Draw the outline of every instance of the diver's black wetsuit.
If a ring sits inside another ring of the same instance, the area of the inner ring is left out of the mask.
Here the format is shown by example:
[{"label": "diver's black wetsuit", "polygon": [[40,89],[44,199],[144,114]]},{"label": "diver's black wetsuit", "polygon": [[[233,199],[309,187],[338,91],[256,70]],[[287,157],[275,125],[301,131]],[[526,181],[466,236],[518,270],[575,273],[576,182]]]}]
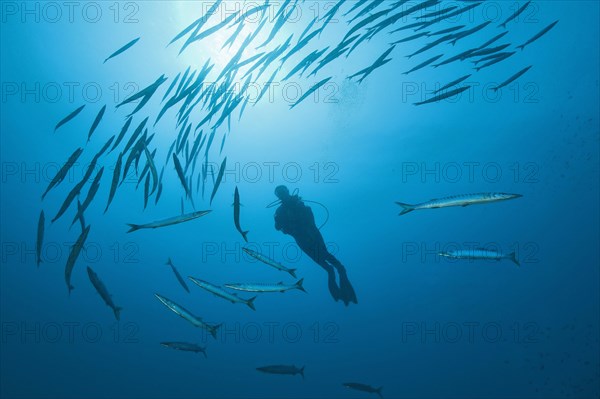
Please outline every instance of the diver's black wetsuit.
[{"label": "diver's black wetsuit", "polygon": [[[300,249],[324,269],[328,274],[328,284],[330,292],[336,301],[342,299],[347,306],[349,302],[357,303],[355,292],[347,277],[345,267],[328,251],[323,238],[315,223],[314,216],[310,207],[306,206],[297,195],[290,195],[288,189],[280,185],[275,192],[282,202],[275,214],[275,228],[285,234],[293,236]],[[334,268],[338,271],[340,282],[337,286]]]}]

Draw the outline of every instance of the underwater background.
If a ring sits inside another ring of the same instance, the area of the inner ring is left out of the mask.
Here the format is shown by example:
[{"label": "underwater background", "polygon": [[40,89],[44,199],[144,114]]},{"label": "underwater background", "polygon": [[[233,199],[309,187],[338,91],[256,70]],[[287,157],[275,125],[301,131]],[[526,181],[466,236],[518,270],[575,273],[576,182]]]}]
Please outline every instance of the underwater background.
[{"label": "underwater background", "polygon": [[[213,1],[1,2],[1,141],[0,398],[354,398],[378,396],[342,386],[349,381],[381,387],[384,398],[596,398],[600,397],[599,150],[599,3],[595,1],[536,1],[507,27],[510,33],[500,41],[519,46],[556,19],[560,22],[545,35],[503,62],[476,72],[469,60],[402,74],[430,56],[464,51],[503,31],[497,26],[525,2],[486,1],[469,13],[440,24],[439,28],[493,21],[484,30],[455,44],[430,50],[417,60],[404,57],[431,41],[424,38],[396,45],[388,62],[360,83],[347,77],[372,64],[393,42],[387,30],[325,66],[318,76],[273,80],[273,90],[220,127],[206,161],[211,167],[204,194],[193,178],[194,209],[187,199],[172,163],[165,166],[160,202],[151,197],[145,210],[143,184],[132,173],[119,188],[109,209],[104,213],[119,150],[104,156],[98,166],[106,168],[96,198],[84,214],[91,231],[73,270],[71,294],[65,289],[64,268],[80,230],[73,204],[62,219],[50,223],[72,187],[80,181],[94,155],[111,136],[118,134],[132,106],[114,107],[164,74],[171,79],[189,67],[199,70],[210,58],[214,75],[224,68],[257,24],[248,23],[230,49],[221,48],[236,28],[222,29],[178,53],[182,42],[166,47],[170,40],[207,11]],[[324,271],[297,248],[292,238],[274,229],[274,187],[284,184],[309,201],[328,247],[346,267],[359,301],[347,306],[330,298]],[[255,301],[256,310],[215,297],[189,282],[190,293],[184,291],[166,262],[170,257],[183,277],[192,276],[218,284],[296,282],[291,277],[247,256],[241,249],[250,247],[296,270],[307,292],[263,293]],[[417,211],[401,216],[396,201],[413,204],[447,196],[489,192],[517,193],[523,198],[491,204]],[[172,114],[154,125],[169,79],[145,107],[159,168],[168,162],[168,149],[181,130]],[[295,2],[299,13],[273,37],[270,49],[304,30],[314,17],[320,21],[338,1]],[[520,267],[509,260],[450,260],[439,255],[440,251],[484,247],[516,253]],[[154,293],[166,296],[212,324],[222,323],[216,339],[177,316],[155,299]],[[350,26],[340,12],[297,60],[317,48],[337,45]],[[174,226],[128,233],[128,223],[141,224],[179,215],[182,211],[211,210],[210,215]],[[415,107],[436,89],[467,73],[470,89],[457,97]],[[122,311],[119,323],[93,287],[84,268],[93,267]],[[41,195],[70,154],[80,146],[85,152],[64,181],[41,201]],[[304,377],[259,373],[257,367],[280,364],[304,366]],[[161,347],[163,341],[193,342],[206,347],[206,356]],[[247,244],[233,225],[234,188],[241,194],[241,226],[249,231]],[[224,1],[209,24],[217,23],[250,2]],[[46,215],[41,265],[35,266],[38,218],[42,208]],[[289,110],[297,96],[325,77],[332,78],[318,93]],[[530,71],[497,92],[490,90],[530,64]],[[228,157],[221,184],[210,204],[216,171]],[[114,51],[137,36],[141,40],[116,58],[103,62]],[[90,126],[103,104],[107,112],[88,143]],[[83,104],[83,112],[55,132],[56,123]],[[448,5],[462,7],[472,2],[443,1],[427,11]],[[410,30],[393,34],[394,40],[412,35]],[[270,69],[259,80],[259,89],[271,75]],[[356,3],[349,0],[340,9],[345,13]],[[281,69],[287,74],[294,65],[290,62]],[[275,11],[283,3],[270,1]]]}]

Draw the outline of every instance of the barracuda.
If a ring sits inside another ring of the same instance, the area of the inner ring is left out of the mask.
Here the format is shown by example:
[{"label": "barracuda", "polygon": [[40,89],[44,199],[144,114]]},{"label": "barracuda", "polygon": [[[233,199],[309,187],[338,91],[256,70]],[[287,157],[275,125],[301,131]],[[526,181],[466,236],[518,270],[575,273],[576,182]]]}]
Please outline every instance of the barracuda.
[{"label": "barracuda", "polygon": [[119,321],[120,319],[120,312],[122,308],[114,304],[112,297],[104,284],[100,279],[96,273],[88,265],[87,271],[89,278],[92,284],[105,303],[113,310],[116,320]]},{"label": "barracuda", "polygon": [[296,278],[296,269],[291,269],[286,267],[272,259],[271,259],[266,256],[259,253],[248,248],[242,248],[243,251],[250,256],[278,270],[283,271],[289,273],[292,277]]},{"label": "barracuda", "polygon": [[288,285],[281,282],[274,284],[265,284],[259,283],[247,284],[241,283],[229,284],[225,284],[225,287],[237,290],[251,292],[258,292],[262,293],[271,292],[283,292],[291,290],[296,289],[306,292],[302,285],[304,279],[300,279],[296,284]]},{"label": "barracuda", "polygon": [[247,300],[241,298],[224,290],[220,287],[214,285],[206,281],[202,280],[189,276],[188,278],[195,284],[207,291],[232,303],[241,303],[246,305],[252,309],[252,310],[256,310],[253,303],[256,298],[257,297],[253,297]]},{"label": "barracuda", "polygon": [[517,266],[521,266],[519,262],[514,251],[510,253],[502,253],[494,250],[490,250],[481,248],[471,249],[455,250],[443,252],[438,253],[438,255],[449,258],[456,259],[481,260],[494,260],[499,261],[503,259],[507,259],[513,261]]},{"label": "barracuda", "polygon": [[412,205],[400,202],[395,203],[403,208],[399,215],[403,215],[416,210],[452,207],[465,207],[470,205],[497,202],[523,197],[519,194],[495,193],[478,193],[476,194],[470,194],[453,196],[437,199],[433,199],[429,201],[418,204]]},{"label": "barracuda", "polygon": [[166,219],[145,224],[138,225],[136,224],[127,224],[130,228],[128,233],[136,231],[142,229],[152,229],[164,227],[182,223],[201,217],[211,212],[209,209],[204,211],[199,211],[183,215],[180,215]]},{"label": "barracuda", "polygon": [[206,347],[203,347],[196,344],[184,342],[161,342],[160,344],[164,347],[176,350],[184,351],[188,352],[201,353],[207,358],[206,351]]},{"label": "barracuda", "polygon": [[190,312],[181,306],[165,297],[155,293],[156,298],[164,305],[169,309],[196,327],[201,328],[207,330],[216,340],[216,333],[221,324],[215,325],[211,325],[204,322],[201,318],[194,315]]}]

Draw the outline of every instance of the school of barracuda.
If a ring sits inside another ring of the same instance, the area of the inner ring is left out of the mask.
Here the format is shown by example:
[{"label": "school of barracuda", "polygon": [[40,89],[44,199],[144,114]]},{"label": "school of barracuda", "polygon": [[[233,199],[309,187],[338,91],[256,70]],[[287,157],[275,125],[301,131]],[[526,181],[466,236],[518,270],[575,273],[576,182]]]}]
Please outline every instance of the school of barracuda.
[{"label": "school of barracuda", "polygon": [[[287,0],[277,4],[267,0],[261,5],[233,13],[220,22],[213,17],[223,0],[216,0],[206,13],[192,22],[167,44],[180,46],[180,54],[217,32],[232,31],[224,46],[241,43],[238,51],[224,68],[218,71],[209,58],[199,70],[188,67],[172,77],[162,75],[142,89],[116,105],[116,110],[124,110],[124,124],[94,155],[81,181],[71,187],[61,207],[55,211],[51,224],[65,216],[69,210],[75,212],[71,224],[80,223],[81,231],[72,248],[65,269],[65,280],[69,294],[73,289],[71,278],[72,272],[84,272],[74,267],[91,230],[84,217],[86,210],[93,205],[103,206],[105,214],[129,172],[133,170],[143,191],[144,208],[160,201],[164,178],[176,177],[181,185],[182,204],[188,201],[194,211],[143,223],[129,223],[131,233],[141,229],[158,229],[201,218],[209,214],[210,210],[195,210],[195,202],[205,201],[206,187],[212,185],[208,205],[212,203],[218,193],[228,158],[223,155],[218,172],[209,168],[209,158],[215,155],[222,156],[233,118],[241,119],[250,99],[247,89],[251,83],[269,70],[269,82],[279,79],[284,81],[294,76],[305,79],[307,90],[289,108],[294,108],[334,78],[324,74],[324,67],[348,57],[361,45],[368,46],[377,37],[389,45],[379,57],[346,78],[360,83],[401,53],[404,43],[422,41],[424,45],[419,50],[404,55],[409,59],[424,57],[403,74],[413,74],[427,67],[436,68],[456,62],[464,64],[465,74],[435,90],[430,97],[414,105],[434,104],[468,90],[470,85],[460,85],[480,70],[493,67],[524,50],[550,31],[559,21],[553,22],[528,37],[498,44],[509,32],[508,27],[527,9],[531,2],[524,3],[499,26],[493,26],[489,21],[471,26],[452,24],[449,20],[480,7],[485,2],[447,2],[443,0],[410,1],[402,0],[394,2],[379,0],[339,1],[322,16],[315,17],[304,26],[294,23],[292,35],[282,37],[281,30],[302,0]],[[92,117],[88,136],[81,138],[90,146],[76,148],[41,195],[42,200],[63,183],[71,167],[94,146],[94,133],[102,123],[108,106],[87,112],[86,105],[81,105],[56,123],[54,130],[58,136],[74,118]],[[244,304],[254,310],[254,298],[245,299],[226,289],[259,293],[304,290],[301,279],[294,283],[234,283],[219,287],[195,277],[188,277],[195,285],[230,302]],[[450,197],[415,205],[400,204],[404,214],[414,210],[461,206],[519,198],[518,194],[484,193]],[[165,118],[172,118],[171,128],[178,132],[163,162],[158,161],[153,129]],[[156,293],[156,298],[166,307],[195,326],[206,330],[216,337],[219,325],[211,325],[171,300]],[[513,254],[503,254],[484,249],[469,252],[459,251],[440,255],[457,259],[510,259],[518,263]],[[338,43],[327,43],[322,35],[334,17],[347,21],[347,33]],[[121,311],[96,273],[87,268],[91,283],[118,319]],[[118,62],[119,57],[131,56],[142,37],[137,37],[109,55],[103,62]],[[304,367],[274,365],[257,368],[262,373],[304,375]],[[295,271],[246,247],[245,253],[272,267],[295,277]],[[42,210],[38,219],[37,240],[37,264],[42,263],[41,251],[46,225],[46,211]],[[190,343],[174,341],[160,344],[168,348],[206,354],[206,348]],[[235,187],[234,225],[246,242],[248,232],[240,227],[240,192]],[[506,77],[492,90],[496,91],[524,76],[533,66],[526,66]],[[258,27],[246,37],[239,37],[246,19],[260,14]],[[381,395],[381,389],[358,383],[344,383],[345,387]],[[481,46],[461,49],[458,44],[467,36],[481,37]],[[115,149],[117,154],[113,176],[105,175],[103,165]],[[145,106],[152,100],[161,102],[162,108],[157,115],[144,115]],[[190,290],[170,258],[167,262],[185,291]],[[96,198],[100,184],[110,184],[108,199]],[[290,64],[290,73],[281,77],[283,64]],[[261,51],[256,55],[244,57],[248,48]],[[235,82],[241,78],[244,82],[239,90],[233,90]],[[260,31],[268,35],[264,41],[257,40]],[[265,85],[257,101],[266,93]],[[220,141],[218,152],[212,145]]]}]

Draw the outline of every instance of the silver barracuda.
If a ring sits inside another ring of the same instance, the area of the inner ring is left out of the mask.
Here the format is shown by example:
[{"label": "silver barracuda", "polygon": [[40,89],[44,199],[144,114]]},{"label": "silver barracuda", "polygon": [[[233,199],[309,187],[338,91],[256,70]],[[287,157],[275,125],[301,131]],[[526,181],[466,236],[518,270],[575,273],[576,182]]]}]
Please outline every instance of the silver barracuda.
[{"label": "silver barracuda", "polygon": [[216,333],[221,324],[211,325],[204,322],[201,318],[194,315],[190,312],[181,306],[165,297],[155,293],[156,298],[164,305],[172,311],[181,317],[189,322],[196,327],[201,328],[207,330],[216,340]]},{"label": "silver barracuda", "polygon": [[290,285],[285,284],[281,282],[274,284],[269,284],[255,283],[251,284],[241,283],[229,284],[225,284],[225,287],[241,291],[254,292],[266,293],[267,292],[283,292],[291,290],[296,289],[306,292],[302,285],[304,279],[300,279],[297,283]]},{"label": "silver barracuda", "polygon": [[364,384],[360,383],[347,382],[342,384],[345,387],[351,389],[369,393],[373,393],[377,394],[380,398],[384,398],[383,397],[381,392],[383,387],[375,388],[369,385]]},{"label": "silver barracuda", "polygon": [[296,269],[291,269],[286,267],[272,259],[248,248],[242,248],[243,251],[250,256],[278,270],[283,271],[289,273],[292,277],[296,278]]},{"label": "silver barracuda", "polygon": [[203,347],[196,344],[184,342],[161,342],[160,344],[165,347],[171,349],[189,352],[200,353],[204,354],[205,357],[207,357],[206,352],[206,347]]},{"label": "silver barracuda", "polygon": [[399,215],[403,215],[416,210],[452,207],[464,207],[476,204],[482,204],[503,201],[523,197],[519,194],[497,193],[478,193],[476,194],[471,194],[451,196],[438,199],[433,199],[429,201],[413,205],[400,202],[395,203],[403,208]]},{"label": "silver barracuda", "polygon": [[499,261],[503,259],[507,259],[513,261],[517,266],[521,266],[519,262],[514,251],[509,253],[504,253],[497,251],[488,249],[480,248],[475,248],[473,249],[468,249],[454,250],[443,252],[438,253],[438,255],[449,258],[456,259],[481,260],[494,260]]},{"label": "silver barracuda", "polygon": [[241,298],[234,294],[229,293],[220,287],[214,285],[206,281],[189,276],[188,277],[193,283],[216,296],[220,297],[233,303],[241,303],[246,305],[252,309],[252,310],[256,310],[253,303],[256,298],[257,297],[253,297],[247,300]]},{"label": "silver barracuda", "polygon": [[112,297],[109,293],[106,287],[95,272],[88,265],[87,271],[89,278],[92,284],[95,288],[98,293],[106,304],[108,306],[113,310],[116,320],[119,321],[120,319],[120,311],[123,309],[114,304]]},{"label": "silver barracuda", "polygon": [[289,375],[293,375],[300,374],[304,379],[304,366],[299,368],[294,365],[270,365],[256,368],[256,370],[265,373],[270,374]]},{"label": "silver barracuda", "polygon": [[178,224],[192,220],[203,216],[211,212],[209,209],[204,211],[199,211],[183,215],[179,215],[166,219],[145,224],[137,225],[139,224],[127,224],[130,228],[128,233],[136,231],[142,229],[152,229],[164,227]]}]

